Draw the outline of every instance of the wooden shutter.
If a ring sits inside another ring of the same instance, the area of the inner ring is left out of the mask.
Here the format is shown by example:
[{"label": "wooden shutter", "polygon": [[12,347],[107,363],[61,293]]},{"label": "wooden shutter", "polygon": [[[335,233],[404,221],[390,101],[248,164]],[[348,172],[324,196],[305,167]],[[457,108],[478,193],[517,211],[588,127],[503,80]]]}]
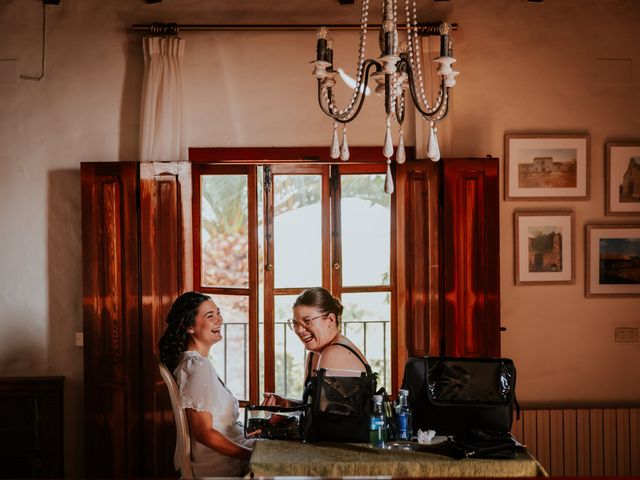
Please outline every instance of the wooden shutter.
[{"label": "wooden shutter", "polygon": [[448,159],[441,162],[443,171],[442,262],[442,290],[444,354],[454,356],[500,356],[499,257],[498,158],[483,158],[478,159]]},{"label": "wooden shutter", "polygon": [[113,163],[83,163],[81,167],[82,196],[83,293],[85,417],[85,476],[90,477],[105,477],[116,478],[140,476],[140,461],[139,440],[140,436],[139,299],[139,251],[137,217],[137,164],[130,162]]}]

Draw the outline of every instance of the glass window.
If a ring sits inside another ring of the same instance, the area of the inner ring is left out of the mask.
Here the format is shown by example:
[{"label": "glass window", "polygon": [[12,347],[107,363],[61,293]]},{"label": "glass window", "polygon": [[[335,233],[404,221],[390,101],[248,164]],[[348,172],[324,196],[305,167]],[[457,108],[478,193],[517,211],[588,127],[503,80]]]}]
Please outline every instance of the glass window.
[{"label": "glass window", "polygon": [[381,285],[390,285],[390,196],[384,193],[385,174],[361,174],[359,175],[341,175],[341,234],[342,256],[342,286]]},{"label": "glass window", "polygon": [[248,251],[248,188],[246,175],[201,175],[201,194],[200,236],[201,244],[201,281],[203,286],[228,287],[247,287],[249,282]]},{"label": "glass window", "polygon": [[274,255],[276,262],[274,268],[275,288],[282,288],[308,286],[322,285],[322,212],[320,200],[321,184],[321,175],[274,175]]},{"label": "glass window", "polygon": [[222,335],[223,339],[210,350],[210,357],[219,375],[229,389],[237,398],[244,399],[248,398],[249,382],[248,356],[249,343],[248,320],[248,296],[243,296],[215,294],[211,296],[220,309],[223,319]]},{"label": "glass window", "polygon": [[390,354],[391,349],[390,320],[391,316],[390,293],[386,292],[367,292],[363,293],[346,293],[342,295],[343,311],[343,333],[360,348],[367,359],[373,371],[379,374],[379,386],[383,386],[390,392],[391,369]]},{"label": "glass window", "polygon": [[[201,228],[196,243],[201,249],[195,288],[211,295],[220,307],[224,318],[223,340],[211,349],[211,357],[221,377],[236,397],[242,400],[260,401],[262,391],[269,389],[289,398],[302,398],[306,355],[303,344],[285,322],[292,314],[292,305],[297,295],[306,287],[325,286],[344,303],[343,331],[363,352],[380,378],[379,384],[391,391],[391,272],[390,268],[391,212],[390,196],[384,193],[384,175],[378,165],[349,167],[279,165],[267,167],[240,165],[207,165],[196,168],[193,182],[200,182],[199,218]],[[330,194],[340,201],[340,209],[333,209]],[[331,194],[332,186],[340,186]]]}]

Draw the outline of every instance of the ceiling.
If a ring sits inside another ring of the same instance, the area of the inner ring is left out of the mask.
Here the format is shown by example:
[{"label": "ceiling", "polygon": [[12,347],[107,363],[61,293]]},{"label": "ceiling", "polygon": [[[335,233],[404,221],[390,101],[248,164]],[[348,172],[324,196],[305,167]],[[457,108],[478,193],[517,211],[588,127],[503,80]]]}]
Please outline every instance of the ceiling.
[{"label": "ceiling", "polygon": [[[147,3],[143,0],[128,0],[128,7],[135,3],[135,8],[127,8],[126,12],[121,13],[122,18],[134,24],[143,24],[155,22],[174,22],[180,24],[268,24],[284,24],[289,25],[312,24],[359,24],[361,20],[361,0],[357,0],[351,5],[342,5],[336,0],[165,0],[155,3]],[[433,0],[417,0],[418,18],[420,22],[447,20],[446,16],[451,8],[451,1]],[[380,0],[374,0],[370,5],[369,23],[380,23]]]}]

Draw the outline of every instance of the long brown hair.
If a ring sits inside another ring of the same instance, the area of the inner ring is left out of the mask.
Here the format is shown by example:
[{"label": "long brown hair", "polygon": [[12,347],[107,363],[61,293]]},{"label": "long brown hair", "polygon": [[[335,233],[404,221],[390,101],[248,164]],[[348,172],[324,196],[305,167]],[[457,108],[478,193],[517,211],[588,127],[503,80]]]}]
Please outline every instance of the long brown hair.
[{"label": "long brown hair", "polygon": [[175,300],[166,318],[166,329],[158,343],[160,358],[162,363],[164,363],[171,372],[177,367],[180,355],[186,350],[190,335],[187,330],[195,324],[195,319],[198,309],[202,303],[211,299],[207,296],[198,292],[191,291],[182,294]]}]

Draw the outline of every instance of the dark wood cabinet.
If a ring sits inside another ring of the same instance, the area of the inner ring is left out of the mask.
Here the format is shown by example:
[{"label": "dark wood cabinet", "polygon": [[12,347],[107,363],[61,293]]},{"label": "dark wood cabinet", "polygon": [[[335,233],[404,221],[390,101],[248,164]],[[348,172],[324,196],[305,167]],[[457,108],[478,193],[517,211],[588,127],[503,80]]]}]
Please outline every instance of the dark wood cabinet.
[{"label": "dark wood cabinet", "polygon": [[63,458],[63,377],[2,377],[0,381],[0,478],[60,478],[64,477]]},{"label": "dark wood cabinet", "polygon": [[101,163],[83,163],[81,167],[82,193],[83,281],[85,416],[85,472],[88,477],[167,477],[175,475],[172,464],[175,435],[172,412],[166,388],[159,375],[157,344],[164,327],[164,319],[172,301],[190,285],[191,259],[185,246],[190,244],[190,214],[183,210],[190,208],[190,179],[188,166],[182,163],[105,162]]}]

